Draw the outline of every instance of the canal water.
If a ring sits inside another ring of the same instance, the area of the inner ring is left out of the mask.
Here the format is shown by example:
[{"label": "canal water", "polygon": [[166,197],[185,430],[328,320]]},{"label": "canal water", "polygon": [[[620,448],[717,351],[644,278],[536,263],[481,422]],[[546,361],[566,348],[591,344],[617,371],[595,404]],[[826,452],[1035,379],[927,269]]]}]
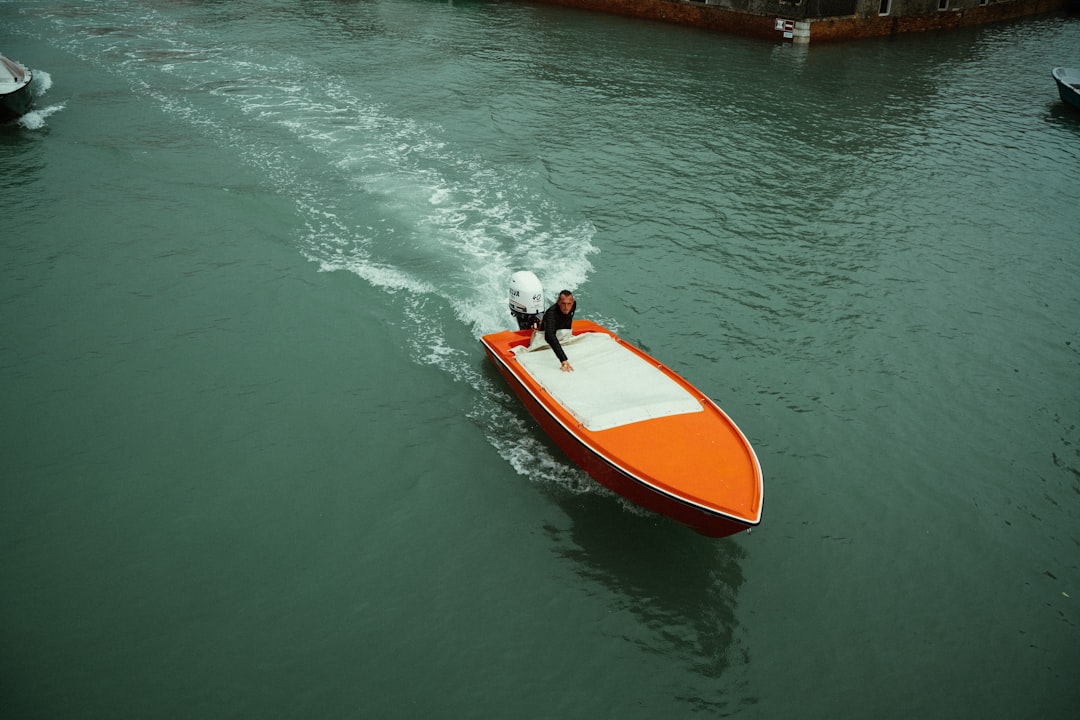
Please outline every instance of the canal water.
[{"label": "canal water", "polygon": [[[1080,704],[1080,117],[1060,104],[1049,70],[1080,63],[1080,19],[1057,15],[955,32],[802,48],[524,2],[0,0],[0,50],[36,70],[37,110],[0,130],[0,716],[32,718],[1075,718]],[[751,439],[765,472],[764,522],[751,533],[712,541],[603,491],[553,447],[482,358],[478,337],[509,326],[505,281],[517,269],[536,271],[547,291],[576,290],[580,315],[610,325],[713,396]]]}]

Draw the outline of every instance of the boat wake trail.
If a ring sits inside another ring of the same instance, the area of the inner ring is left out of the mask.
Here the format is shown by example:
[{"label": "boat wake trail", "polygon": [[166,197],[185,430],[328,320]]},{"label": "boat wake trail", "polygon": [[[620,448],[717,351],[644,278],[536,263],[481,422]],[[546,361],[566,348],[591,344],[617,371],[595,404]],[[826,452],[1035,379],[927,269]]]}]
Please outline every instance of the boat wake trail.
[{"label": "boat wake trail", "polygon": [[269,48],[223,43],[211,27],[181,22],[162,11],[116,2],[100,12],[53,16],[66,50],[89,64],[119,75],[137,94],[153,99],[167,114],[190,125],[263,175],[276,192],[292,204],[301,229],[292,242],[323,272],[349,271],[385,294],[386,301],[401,309],[396,315],[412,356],[477,390],[475,403],[466,413],[513,468],[534,481],[552,484],[576,493],[598,491],[581,471],[552,455],[494,379],[483,371],[478,337],[509,326],[505,285],[513,270],[532,269],[549,288],[579,287],[589,275],[594,229],[587,221],[566,213],[544,193],[545,180],[536,168],[498,165],[454,145],[441,127],[396,114],[358,90],[358,80],[326,72],[303,59]]}]

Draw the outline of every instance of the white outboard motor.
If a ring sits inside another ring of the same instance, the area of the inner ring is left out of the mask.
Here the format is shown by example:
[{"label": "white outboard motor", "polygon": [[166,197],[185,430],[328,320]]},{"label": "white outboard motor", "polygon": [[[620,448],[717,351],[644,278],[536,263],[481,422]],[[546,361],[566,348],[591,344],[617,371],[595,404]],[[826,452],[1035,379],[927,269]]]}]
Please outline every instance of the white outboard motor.
[{"label": "white outboard motor", "polygon": [[542,284],[532,271],[519,271],[512,274],[509,283],[509,305],[510,311],[517,321],[520,330],[538,328],[544,312],[544,298]]}]

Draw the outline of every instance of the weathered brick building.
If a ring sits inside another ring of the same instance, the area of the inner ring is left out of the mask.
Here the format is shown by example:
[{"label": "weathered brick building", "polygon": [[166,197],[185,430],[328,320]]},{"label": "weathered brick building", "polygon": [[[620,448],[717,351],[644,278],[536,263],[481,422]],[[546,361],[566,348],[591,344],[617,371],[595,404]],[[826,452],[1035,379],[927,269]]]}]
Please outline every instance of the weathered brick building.
[{"label": "weathered brick building", "polygon": [[669,22],[770,39],[789,39],[794,42],[827,41],[888,36],[900,33],[963,27],[1064,10],[1076,0],[706,0],[699,2],[692,0],[544,0],[556,4]]}]

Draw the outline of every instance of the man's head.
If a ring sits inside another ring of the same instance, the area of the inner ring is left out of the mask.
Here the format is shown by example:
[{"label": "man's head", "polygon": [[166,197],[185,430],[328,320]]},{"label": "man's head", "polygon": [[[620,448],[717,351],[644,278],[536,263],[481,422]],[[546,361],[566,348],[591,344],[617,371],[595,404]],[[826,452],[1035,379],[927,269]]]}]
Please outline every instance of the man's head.
[{"label": "man's head", "polygon": [[562,290],[559,294],[557,303],[560,310],[564,315],[570,313],[574,306],[575,302],[573,294],[568,290]]}]

